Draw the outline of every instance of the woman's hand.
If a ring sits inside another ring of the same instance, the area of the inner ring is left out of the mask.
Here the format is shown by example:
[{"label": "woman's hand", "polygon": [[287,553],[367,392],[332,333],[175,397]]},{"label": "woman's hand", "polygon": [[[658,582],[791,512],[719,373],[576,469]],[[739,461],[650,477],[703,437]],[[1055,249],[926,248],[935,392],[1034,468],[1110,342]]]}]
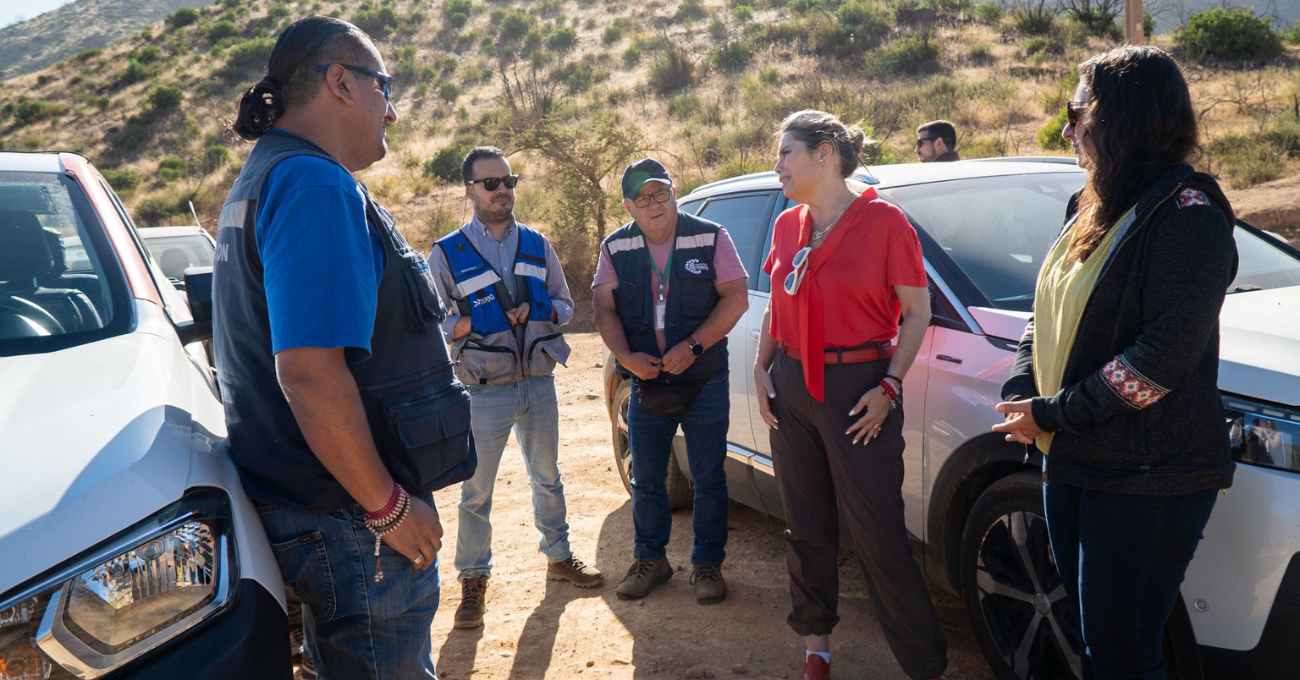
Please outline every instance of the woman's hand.
[{"label": "woman's hand", "polygon": [[754,371],[754,376],[760,415],[769,428],[774,430],[778,429],[778,422],[772,412],[770,403],[776,396],[772,379],[768,370],[756,365]]},{"label": "woman's hand", "polygon": [[996,409],[999,413],[1005,414],[1006,418],[1004,423],[993,426],[992,431],[1004,433],[1006,441],[1025,444],[1033,444],[1036,437],[1043,432],[1034,419],[1031,408],[1031,400],[1027,399],[1013,402],[1004,402],[997,404]]},{"label": "woman's hand", "polygon": [[856,415],[865,409],[865,414],[846,431],[846,435],[852,435],[855,446],[860,440],[864,445],[876,437],[891,408],[891,402],[880,387],[875,387],[865,393],[849,413],[850,417]]}]

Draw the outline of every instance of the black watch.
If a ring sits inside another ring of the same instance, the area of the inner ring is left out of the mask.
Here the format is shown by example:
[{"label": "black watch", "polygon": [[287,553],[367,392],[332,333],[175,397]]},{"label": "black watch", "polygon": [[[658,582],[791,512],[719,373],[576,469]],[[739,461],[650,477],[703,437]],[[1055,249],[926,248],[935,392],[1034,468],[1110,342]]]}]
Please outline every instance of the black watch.
[{"label": "black watch", "polygon": [[693,338],[688,336],[686,340],[694,357],[701,357],[705,349],[703,345]]}]

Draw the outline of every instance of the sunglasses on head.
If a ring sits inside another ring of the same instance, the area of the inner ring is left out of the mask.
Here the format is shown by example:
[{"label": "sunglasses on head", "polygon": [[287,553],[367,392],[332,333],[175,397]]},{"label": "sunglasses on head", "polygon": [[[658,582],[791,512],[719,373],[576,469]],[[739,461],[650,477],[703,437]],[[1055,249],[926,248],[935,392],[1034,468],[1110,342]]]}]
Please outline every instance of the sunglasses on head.
[{"label": "sunglasses on head", "polygon": [[1090,105],[1090,103],[1067,102],[1066,108],[1067,120],[1069,125],[1077,127],[1079,125],[1081,112],[1087,109]]},{"label": "sunglasses on head", "polygon": [[487,191],[491,192],[496,191],[503,183],[506,189],[513,190],[520,179],[519,175],[512,174],[504,177],[492,177],[470,180],[466,182],[467,187],[475,184],[482,183]]},{"label": "sunglasses on head", "polygon": [[[338,65],[345,69],[360,73],[376,78],[380,83],[384,97],[388,101],[390,97],[392,77],[390,75],[375,71],[363,66],[338,63]],[[328,70],[333,64],[320,65],[315,67],[315,71],[322,72]]]}]

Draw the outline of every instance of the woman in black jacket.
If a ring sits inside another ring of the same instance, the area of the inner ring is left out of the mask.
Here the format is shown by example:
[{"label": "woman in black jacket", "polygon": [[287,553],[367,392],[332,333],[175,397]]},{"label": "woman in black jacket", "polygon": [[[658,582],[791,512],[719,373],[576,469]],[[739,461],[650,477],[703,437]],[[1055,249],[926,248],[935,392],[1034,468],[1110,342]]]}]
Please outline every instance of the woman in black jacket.
[{"label": "woman in black jacket", "polygon": [[1162,632],[1219,491],[1231,485],[1234,468],[1217,387],[1219,347],[1218,314],[1237,264],[1231,207],[1211,177],[1194,172],[1187,162],[1198,150],[1197,122],[1186,83],[1174,59],[1158,48],[1129,46],[1111,50],[1079,65],[1080,86],[1068,108],[1070,123],[1063,132],[1091,177],[1071,202],[1062,234],[1042,265],[1035,295],[1035,317],[1025,332],[998,408],[1007,420],[994,428],[1012,441],[1036,445],[1044,454],[1045,504],[1054,560],[1082,623],[1084,679],[1163,679]]}]

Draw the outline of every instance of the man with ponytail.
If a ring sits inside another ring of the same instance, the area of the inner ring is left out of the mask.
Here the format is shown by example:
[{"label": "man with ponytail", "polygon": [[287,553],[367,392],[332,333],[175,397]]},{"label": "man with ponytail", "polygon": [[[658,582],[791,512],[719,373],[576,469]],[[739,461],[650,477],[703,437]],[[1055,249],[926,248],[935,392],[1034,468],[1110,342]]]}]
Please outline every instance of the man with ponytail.
[{"label": "man with ponytail", "polygon": [[308,655],[323,677],[356,679],[435,678],[429,630],[439,601],[437,559],[443,533],[431,492],[471,477],[476,466],[467,392],[455,376],[439,326],[445,315],[425,258],[407,244],[388,214],[353,176],[385,156],[385,128],[396,121],[383,61],[365,32],[339,19],[312,17],[294,22],[277,38],[264,78],[243,93],[233,131],[255,144],[220,213],[214,288],[214,345],[229,434],[228,447],[248,494],[256,504],[289,592],[303,603]]}]

